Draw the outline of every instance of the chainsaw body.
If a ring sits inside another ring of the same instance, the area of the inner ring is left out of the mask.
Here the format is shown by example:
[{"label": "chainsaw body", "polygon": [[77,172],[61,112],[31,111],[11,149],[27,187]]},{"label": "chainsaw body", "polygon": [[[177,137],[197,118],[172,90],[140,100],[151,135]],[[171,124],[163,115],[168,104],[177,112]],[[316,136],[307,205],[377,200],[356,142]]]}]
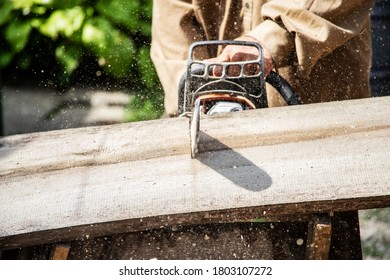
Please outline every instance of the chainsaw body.
[{"label": "chainsaw body", "polygon": [[[187,68],[179,84],[178,107],[178,111],[179,115],[183,115],[190,116],[191,156],[194,158],[198,152],[198,148],[200,121],[200,116],[203,114],[211,115],[217,113],[222,113],[264,108],[268,107],[266,89],[265,83],[268,82],[276,88],[282,95],[289,105],[298,104],[299,100],[288,83],[273,71],[266,79],[264,73],[263,52],[262,47],[258,44],[253,42],[239,41],[205,41],[193,43],[190,47]],[[202,60],[195,59],[194,56],[198,48],[223,47],[227,45],[236,45],[253,47],[257,49],[259,56],[254,60],[234,62],[214,62],[202,59]],[[218,67],[218,75],[215,74],[216,67]]]},{"label": "chainsaw body", "polygon": [[[224,101],[226,110],[229,106],[229,102],[235,103],[235,105],[240,104],[243,110],[267,107],[267,100],[265,90],[265,79],[264,74],[262,49],[260,45],[251,42],[229,41],[206,41],[193,43],[190,47],[186,72],[181,81],[181,89],[179,89],[179,114],[192,112],[196,99],[200,99],[203,113],[213,114],[209,110],[218,103]],[[232,45],[244,45],[256,48],[260,54],[256,60],[224,63],[211,62],[204,60],[195,60],[194,55],[197,48],[215,46]],[[255,67],[259,70],[254,73],[246,73],[245,67]],[[220,67],[221,71],[221,75],[215,76],[212,71],[216,67]],[[235,68],[235,74],[230,74],[232,68]],[[238,110],[242,110],[237,106],[232,106]]]}]

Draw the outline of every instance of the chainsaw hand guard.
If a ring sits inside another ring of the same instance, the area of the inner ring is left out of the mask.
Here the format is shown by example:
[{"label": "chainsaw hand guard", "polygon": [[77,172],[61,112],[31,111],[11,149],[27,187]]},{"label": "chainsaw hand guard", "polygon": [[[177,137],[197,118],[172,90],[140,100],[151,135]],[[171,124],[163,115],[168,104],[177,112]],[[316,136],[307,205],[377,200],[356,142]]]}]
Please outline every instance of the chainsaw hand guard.
[{"label": "chainsaw hand guard", "polygon": [[[216,101],[236,101],[244,104],[246,109],[251,109],[267,107],[267,101],[265,87],[264,67],[262,49],[260,45],[252,42],[238,41],[205,41],[195,43],[190,46],[187,69],[182,78],[179,85],[179,101],[178,105],[179,109],[179,114],[186,113],[190,113],[193,109],[194,103],[196,99],[200,98],[203,105],[211,101],[213,106]],[[213,62],[205,60],[197,60],[193,58],[197,48],[215,46],[222,46],[226,45],[241,45],[253,47],[257,49],[259,54],[257,59],[253,60],[236,62]],[[216,76],[212,74],[215,67],[219,67],[221,75]],[[255,68],[258,70],[253,73],[248,73],[247,68]],[[234,69],[234,74],[230,74],[232,69]]]}]

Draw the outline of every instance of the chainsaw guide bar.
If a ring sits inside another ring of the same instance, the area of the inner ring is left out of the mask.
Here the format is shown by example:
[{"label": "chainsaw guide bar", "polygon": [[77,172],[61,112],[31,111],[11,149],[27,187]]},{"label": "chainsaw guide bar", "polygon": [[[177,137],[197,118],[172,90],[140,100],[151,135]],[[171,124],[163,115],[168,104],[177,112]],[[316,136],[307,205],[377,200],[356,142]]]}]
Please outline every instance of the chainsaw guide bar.
[{"label": "chainsaw guide bar", "polygon": [[190,126],[191,149],[191,158],[195,158],[198,152],[199,135],[200,125],[200,101],[201,100],[197,99],[194,106],[194,110],[191,117]]}]

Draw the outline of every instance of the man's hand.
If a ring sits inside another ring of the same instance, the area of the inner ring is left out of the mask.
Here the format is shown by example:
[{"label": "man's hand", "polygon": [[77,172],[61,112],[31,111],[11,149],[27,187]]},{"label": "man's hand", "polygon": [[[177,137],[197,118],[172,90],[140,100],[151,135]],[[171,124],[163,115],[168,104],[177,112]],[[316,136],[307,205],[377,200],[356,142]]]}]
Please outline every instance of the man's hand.
[{"label": "man's hand", "polygon": [[[223,62],[234,62],[254,60],[258,58],[258,49],[250,46],[231,45],[227,45],[224,49],[221,54],[217,57],[207,60],[218,63]],[[273,67],[273,62],[272,58],[270,54],[267,50],[263,48],[264,64],[264,71],[266,76],[270,73]],[[248,66],[244,69],[244,73],[249,74],[254,74],[259,70],[257,65],[246,65]],[[230,67],[228,70],[228,75],[233,76],[238,76],[240,69],[237,67]],[[236,39],[238,41],[258,42],[257,40],[251,37],[247,36],[243,36]],[[222,76],[222,71],[221,67],[216,66],[213,70],[213,76]]]}]

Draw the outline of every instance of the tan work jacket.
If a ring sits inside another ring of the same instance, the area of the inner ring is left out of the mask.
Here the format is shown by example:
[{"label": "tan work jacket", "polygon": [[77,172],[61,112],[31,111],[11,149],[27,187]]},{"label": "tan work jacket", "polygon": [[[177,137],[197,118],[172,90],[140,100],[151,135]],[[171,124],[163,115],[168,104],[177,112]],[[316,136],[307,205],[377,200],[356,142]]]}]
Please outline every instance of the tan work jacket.
[{"label": "tan work jacket", "polygon": [[[152,44],[151,55],[165,92],[165,111],[173,117],[177,111],[178,83],[185,70],[189,45],[195,41],[233,39],[245,34],[255,38],[272,54],[277,71],[292,85],[304,103],[323,102],[366,97],[370,96],[369,75],[371,60],[370,10],[374,4],[375,0],[306,0],[273,0],[269,1],[253,0],[154,0],[152,31]],[[268,86],[267,91],[269,106],[285,105],[279,94]]]}]

